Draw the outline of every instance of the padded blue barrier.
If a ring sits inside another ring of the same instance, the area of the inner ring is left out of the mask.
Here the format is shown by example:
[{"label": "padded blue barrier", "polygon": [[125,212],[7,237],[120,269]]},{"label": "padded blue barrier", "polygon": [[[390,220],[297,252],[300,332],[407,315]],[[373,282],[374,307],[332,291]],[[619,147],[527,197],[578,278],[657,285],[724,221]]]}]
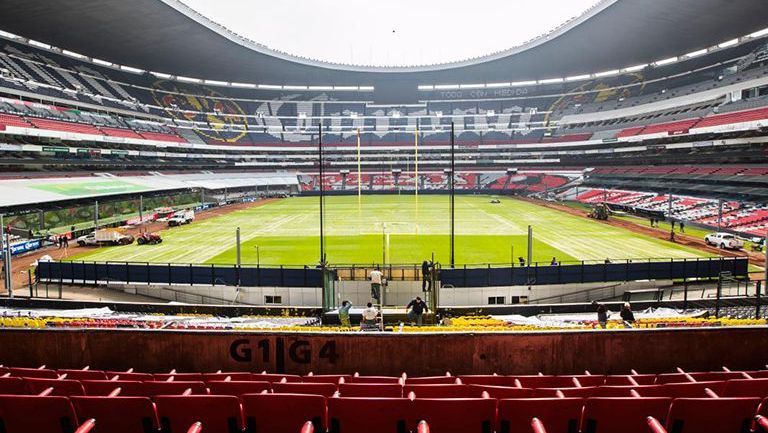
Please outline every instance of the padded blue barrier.
[{"label": "padded blue barrier", "polygon": [[649,261],[625,261],[612,263],[551,265],[496,268],[492,267],[480,268],[443,268],[440,272],[441,285],[450,285],[454,287],[480,287],[526,285],[542,285],[625,281],[661,279],[672,279],[715,278],[723,272],[728,272],[736,278],[748,277],[748,259],[740,257],[734,258],[715,258],[684,259]]},{"label": "padded blue barrier", "polygon": [[323,279],[321,269],[306,267],[302,268],[266,267],[253,268],[249,267],[201,265],[161,264],[115,262],[100,263],[71,261],[67,262],[40,262],[36,270],[36,277],[42,281],[73,283],[122,282],[132,284],[216,285],[237,286],[239,277],[240,286],[312,287],[322,287]]}]

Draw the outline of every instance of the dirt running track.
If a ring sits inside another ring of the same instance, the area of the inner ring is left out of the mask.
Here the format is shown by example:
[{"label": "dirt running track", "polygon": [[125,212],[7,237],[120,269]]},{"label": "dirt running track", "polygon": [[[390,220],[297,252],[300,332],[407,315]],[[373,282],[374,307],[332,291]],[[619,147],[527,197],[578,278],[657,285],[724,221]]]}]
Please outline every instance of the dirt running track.
[{"label": "dirt running track", "polygon": [[[739,251],[723,250],[706,244],[704,240],[675,232],[675,242],[679,244],[717,255],[732,257],[748,257],[750,264],[762,267],[765,266],[765,254],[757,252]],[[667,231],[621,220],[611,219],[605,221],[595,221],[599,223],[607,224],[612,226],[624,228],[633,232],[664,240],[669,240],[669,234]],[[538,205],[574,215],[587,218],[587,212],[567,206],[551,202],[522,198],[521,199]]]},{"label": "dirt running track", "polygon": [[[77,254],[84,249],[89,249],[93,247],[80,247],[74,242],[70,242],[69,249],[59,249],[55,246],[51,246],[39,249],[32,252],[14,257],[12,261],[13,286],[14,290],[21,289],[21,295],[24,296],[28,294],[28,290],[23,290],[28,288],[28,278],[27,271],[41,256],[48,255],[57,260],[63,259],[71,255]],[[226,206],[216,207],[196,213],[195,217],[196,221],[204,220],[210,218],[228,214],[238,210],[251,208],[260,206],[279,199],[266,199],[255,202],[231,204]],[[126,229],[125,232],[135,236],[142,232],[157,232],[167,228],[167,224],[162,222],[153,222],[151,223],[133,227]],[[3,284],[0,284],[0,294],[4,293]],[[0,274],[0,282],[3,278]]]}]

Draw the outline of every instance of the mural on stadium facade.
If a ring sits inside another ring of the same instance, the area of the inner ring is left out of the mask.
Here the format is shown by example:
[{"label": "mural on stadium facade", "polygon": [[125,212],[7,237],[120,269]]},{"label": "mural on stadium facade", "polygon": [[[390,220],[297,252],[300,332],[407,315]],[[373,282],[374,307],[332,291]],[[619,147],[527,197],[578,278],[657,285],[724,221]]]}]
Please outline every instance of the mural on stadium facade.
[{"label": "mural on stadium facade", "polygon": [[596,80],[587,82],[575,88],[568,91],[554,102],[549,108],[545,118],[545,123],[547,126],[550,119],[550,113],[565,109],[572,106],[593,103],[598,103],[641,95],[646,85],[644,77],[641,73],[630,73],[621,75],[610,81]]},{"label": "mural on stadium facade", "polygon": [[[170,116],[176,119],[193,122],[207,122],[210,129],[194,129],[198,134],[212,140],[228,143],[236,143],[247,134],[248,120],[245,116],[245,112],[239,104],[210,88],[203,86],[196,88],[195,93],[205,93],[205,98],[178,88],[174,82],[167,80],[159,80],[154,82],[151,90],[152,96],[157,105],[162,106]],[[184,110],[206,113],[202,114],[186,112]]]}]

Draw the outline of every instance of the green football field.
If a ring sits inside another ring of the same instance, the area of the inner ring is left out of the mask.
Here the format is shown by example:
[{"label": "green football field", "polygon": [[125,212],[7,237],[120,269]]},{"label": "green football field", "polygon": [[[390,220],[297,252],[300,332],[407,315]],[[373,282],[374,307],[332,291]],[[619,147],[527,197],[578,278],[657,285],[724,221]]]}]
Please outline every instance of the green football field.
[{"label": "green football field", "polygon": [[[554,256],[558,261],[619,259],[704,257],[706,253],[519,200],[501,198],[501,204],[491,204],[489,196],[457,196],[456,201],[455,224],[455,259],[457,264],[507,264],[513,257],[526,256],[528,224],[533,226],[533,260],[548,263]],[[163,243],[158,245],[103,247],[70,258],[79,260],[233,264],[236,260],[235,229],[241,227],[242,264],[314,265],[319,261],[319,199],[315,197],[296,197],[274,201],[260,206],[162,231]],[[436,261],[449,263],[449,200],[448,196],[420,195],[417,206],[415,196],[363,196],[360,205],[356,196],[326,197],[325,245],[328,262],[334,265],[383,263],[413,264],[435,255]]]}]

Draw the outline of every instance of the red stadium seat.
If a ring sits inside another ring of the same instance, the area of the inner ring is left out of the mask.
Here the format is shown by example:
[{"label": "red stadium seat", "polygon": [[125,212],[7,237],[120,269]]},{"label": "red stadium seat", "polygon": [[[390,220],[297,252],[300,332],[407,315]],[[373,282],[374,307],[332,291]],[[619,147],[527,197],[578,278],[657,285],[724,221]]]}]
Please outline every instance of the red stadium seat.
[{"label": "red stadium seat", "polygon": [[611,386],[625,386],[646,385],[650,385],[655,383],[656,378],[656,374],[641,374],[637,375],[630,375],[606,376],[605,379],[604,385]]},{"label": "red stadium seat", "polygon": [[306,421],[311,421],[314,426],[316,432],[324,432],[326,427],[326,413],[325,398],[318,395],[277,394],[250,394],[241,397],[246,431],[251,432],[286,433],[297,433]]},{"label": "red stadium seat", "polygon": [[337,390],[337,386],[330,383],[272,383],[272,389],[274,393],[301,394],[322,395],[320,396],[328,397],[332,396]]},{"label": "red stadium seat", "polygon": [[487,375],[469,375],[465,376],[458,376],[463,384],[485,385],[494,386],[515,386],[514,378],[509,376]]},{"label": "red stadium seat", "polygon": [[673,401],[666,420],[667,432],[673,433],[749,433],[760,398],[708,398],[698,399],[680,398]]},{"label": "red stadium seat", "polygon": [[518,433],[531,431],[531,420],[535,417],[542,421],[548,433],[578,433],[584,400],[580,398],[534,398],[530,399],[505,399],[499,400],[498,413],[498,433]]},{"label": "red stadium seat", "polygon": [[329,433],[359,432],[374,433],[406,433],[416,426],[409,425],[414,416],[413,407],[413,402],[404,398],[355,398],[336,397],[328,399]]},{"label": "red stadium seat", "polygon": [[268,382],[240,381],[211,381],[207,383],[211,395],[227,395],[240,396],[244,394],[250,394],[259,393],[263,391],[271,391],[271,384]]},{"label": "red stadium seat", "polygon": [[29,394],[38,394],[49,388],[53,388],[52,392],[48,395],[55,396],[80,396],[85,395],[83,387],[79,381],[64,379],[63,380],[57,379],[24,378],[24,382]]},{"label": "red stadium seat", "polygon": [[166,381],[171,378],[173,378],[173,381],[186,381],[203,382],[203,375],[200,373],[166,373],[162,374],[153,374],[153,380],[158,381]]},{"label": "red stadium seat", "polygon": [[261,373],[259,374],[253,374],[250,380],[259,381],[266,381],[271,383],[284,381],[289,382],[301,382],[302,377],[295,375],[291,375],[271,374]]},{"label": "red stadium seat", "polygon": [[523,387],[530,388],[566,388],[575,387],[576,385],[572,377],[564,376],[549,376],[532,375],[528,376],[516,376],[515,379],[517,379]]},{"label": "red stadium seat", "polygon": [[0,396],[0,424],[3,428],[4,433],[73,433],[78,425],[77,419],[73,408],[68,398],[59,396],[40,397],[36,396]]},{"label": "red stadium seat", "polygon": [[108,379],[112,379],[116,376],[119,378],[116,380],[131,381],[151,381],[155,378],[150,374],[143,373],[125,372],[121,372],[107,371],[106,374]]},{"label": "red stadium seat", "polygon": [[702,397],[709,397],[705,390],[707,388],[719,395],[721,394],[725,386],[725,382],[689,382],[687,383],[670,383],[662,385],[652,385],[635,387],[635,390],[643,397],[670,397],[674,398],[689,397],[693,398]]},{"label": "red stadium seat", "polygon": [[516,398],[528,398],[533,397],[534,390],[529,388],[522,388],[503,386],[477,385],[467,385],[468,387],[476,389],[477,395],[482,395],[482,392],[487,392],[490,397],[495,399]]},{"label": "red stadium seat", "polygon": [[660,420],[665,418],[669,410],[672,399],[663,397],[647,398],[590,398],[586,399],[581,425],[581,433],[612,433],[616,432],[627,433],[648,433],[647,417],[651,416]]},{"label": "red stadium seat", "polygon": [[105,380],[95,381],[84,380],[80,382],[84,389],[87,396],[106,396],[111,394],[116,388],[120,388],[119,396],[145,396],[145,394],[143,383],[138,381],[109,381]]},{"label": "red stadium seat", "polygon": [[194,395],[203,395],[208,393],[206,386],[203,382],[189,382],[175,381],[171,382],[155,381],[142,382],[142,389],[145,396],[168,395],[181,395],[188,389],[190,389]]},{"label": "red stadium seat", "polygon": [[366,384],[383,384],[387,383],[392,384],[398,384],[403,377],[383,376],[352,376],[344,380],[347,383]]},{"label": "red stadium seat", "polygon": [[424,420],[430,425],[430,431],[437,433],[490,433],[494,431],[495,425],[497,400],[488,398],[426,399],[415,398],[413,411],[416,418],[409,424],[409,429],[415,429],[419,421]]},{"label": "red stadium seat", "polygon": [[[410,377],[406,378],[405,384],[417,385],[424,384],[455,384],[457,378],[453,376],[428,376],[426,377]],[[469,382],[463,382],[466,383],[471,383]]]},{"label": "red stadium seat", "polygon": [[104,371],[94,370],[74,370],[60,369],[56,371],[61,375],[66,374],[66,379],[77,380],[107,380],[108,378]]},{"label": "red stadium seat", "polygon": [[29,393],[24,384],[24,380],[22,378],[14,377],[0,377],[0,394],[5,395],[21,395]]},{"label": "red stadium seat", "polygon": [[52,379],[56,379],[60,376],[56,371],[47,369],[21,368],[9,368],[9,371],[13,377],[37,378]]},{"label": "red stadium seat", "polygon": [[223,372],[221,373],[207,373],[202,375],[203,382],[218,381],[223,381],[228,378],[232,381],[256,381],[271,382],[267,380],[261,380],[253,378],[253,374],[246,372]]},{"label": "red stadium seat", "polygon": [[412,392],[415,394],[416,398],[477,398],[481,397],[482,391],[474,387],[467,385],[410,385],[406,384],[403,389],[403,395],[407,396]]},{"label": "red stadium seat", "polygon": [[559,397],[558,390],[565,397],[580,397],[584,398],[589,397],[593,397],[597,391],[597,387],[583,387],[579,388],[573,387],[568,388],[538,388],[533,390],[533,396],[539,398]]},{"label": "red stadium seat", "polygon": [[631,390],[635,388],[631,386],[602,386],[596,388],[592,395],[594,397],[633,397]]},{"label": "red stadium seat", "polygon": [[87,396],[85,397],[72,397],[71,400],[80,422],[90,419],[96,419],[96,426],[92,433],[148,433],[158,431],[160,427],[155,408],[151,400],[146,397],[99,397]]},{"label": "red stadium seat", "polygon": [[768,398],[768,379],[735,379],[727,381],[721,397],[751,397]]},{"label": "red stadium seat", "polygon": [[327,383],[331,384],[338,385],[340,379],[344,378],[345,382],[350,380],[351,375],[315,375],[311,376],[301,376],[301,382],[306,383]]},{"label": "red stadium seat", "polygon": [[191,396],[158,396],[154,398],[162,431],[166,433],[186,433],[189,426],[197,422],[202,422],[204,433],[237,433],[243,430],[242,414],[239,399],[233,396],[206,396],[195,395]]},{"label": "red stadium seat", "polygon": [[379,384],[361,383],[343,383],[339,385],[339,392],[342,397],[389,397],[398,398],[403,397],[403,386],[396,383],[383,383]]}]

